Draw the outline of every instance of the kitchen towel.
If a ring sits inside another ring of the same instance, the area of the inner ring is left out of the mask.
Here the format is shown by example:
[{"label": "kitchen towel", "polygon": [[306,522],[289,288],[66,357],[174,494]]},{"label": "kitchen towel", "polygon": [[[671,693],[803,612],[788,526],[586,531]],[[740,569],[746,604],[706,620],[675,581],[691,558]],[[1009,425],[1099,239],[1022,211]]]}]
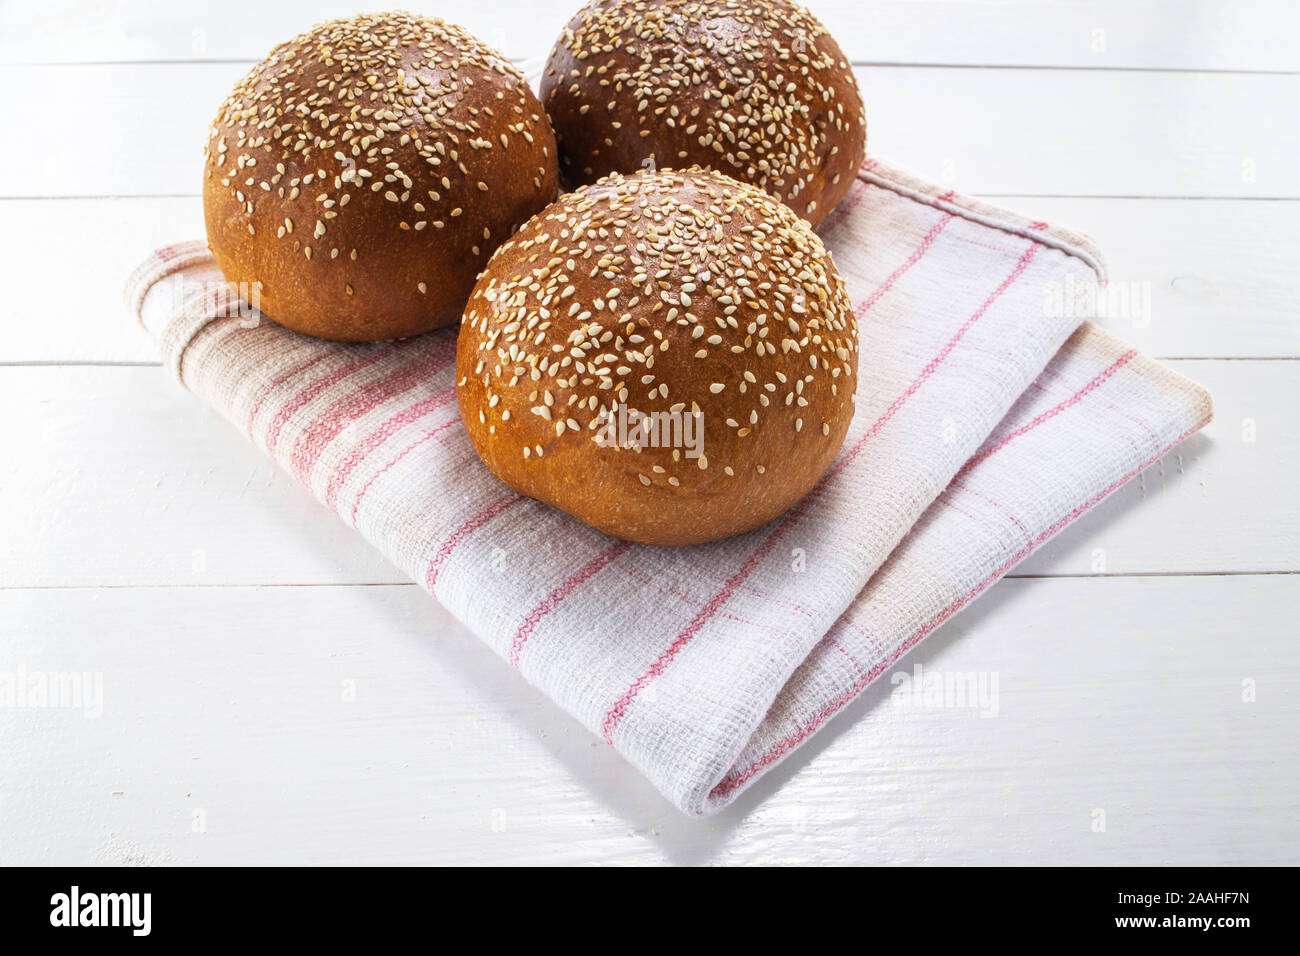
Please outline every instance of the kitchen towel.
[{"label": "kitchen towel", "polygon": [[502,485],[478,460],[459,419],[454,386],[455,328],[399,342],[353,345],[312,340],[240,310],[238,289],[225,283],[201,241],[157,250],[130,278],[129,304],[156,339],[167,367],[436,598],[528,680],[624,755],[673,803],[687,813],[715,812],[784,758],[907,651],[1064,526],[1204,425],[1212,413],[1207,393],[1084,320],[1103,278],[1100,256],[1088,237],[978,202],[868,158],[852,191],[820,230],[855,300],[862,356],[854,422],[830,471],[806,498],[768,526],[725,541],[675,550],[613,540]]}]

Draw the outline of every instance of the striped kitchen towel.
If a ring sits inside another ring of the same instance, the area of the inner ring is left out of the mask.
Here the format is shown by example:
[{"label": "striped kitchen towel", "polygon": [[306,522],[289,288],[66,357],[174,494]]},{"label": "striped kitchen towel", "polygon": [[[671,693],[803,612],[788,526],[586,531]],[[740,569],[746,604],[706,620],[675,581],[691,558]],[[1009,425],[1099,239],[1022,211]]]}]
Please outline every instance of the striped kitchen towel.
[{"label": "striped kitchen towel", "polygon": [[746,535],[693,548],[661,549],[618,542],[500,484],[478,460],[459,419],[454,387],[455,329],[400,342],[350,346],[306,338],[239,309],[238,290],[225,284],[201,241],[157,250],[130,280],[129,300],[179,381],[213,406],[450,610],[524,677],[624,755],[675,805],[691,814],[716,811],[790,753],[904,654],[1046,540],[1205,424],[1212,410],[1205,391],[1084,321],[1103,269],[1087,237],[965,198],[868,159],[856,187],[821,229],[855,300],[863,355],[855,419],[837,460],[813,492],[781,518]]}]

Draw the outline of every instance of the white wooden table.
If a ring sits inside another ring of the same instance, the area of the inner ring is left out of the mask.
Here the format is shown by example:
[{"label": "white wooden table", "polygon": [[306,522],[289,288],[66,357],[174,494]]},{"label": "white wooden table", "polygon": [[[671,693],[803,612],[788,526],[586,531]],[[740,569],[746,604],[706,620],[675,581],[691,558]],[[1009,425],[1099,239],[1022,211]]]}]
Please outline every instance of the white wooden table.
[{"label": "white wooden table", "polygon": [[[1097,235],[1118,281],[1151,284],[1151,316],[1106,324],[1214,391],[1217,421],[1048,546],[903,662],[1000,674],[999,715],[900,707],[884,680],[725,813],[708,821],[682,818],[615,754],[552,706],[212,413],[167,380],[147,339],[119,305],[122,277],[155,244],[202,235],[199,178],[202,133],[228,87],[275,43],[322,18],[391,3],[10,2],[0,4],[0,70],[8,113],[0,167],[0,276],[6,296],[0,368],[5,453],[0,468],[0,672],[102,674],[102,715],[71,708],[0,705],[0,863],[529,863],[1244,863],[1300,861],[1300,510],[1296,502],[1300,433],[1300,5],[1277,2],[875,2],[815,0],[813,6],[860,69],[874,152],[957,188]],[[461,22],[518,59],[542,54],[579,0],[427,0],[416,7]]]}]

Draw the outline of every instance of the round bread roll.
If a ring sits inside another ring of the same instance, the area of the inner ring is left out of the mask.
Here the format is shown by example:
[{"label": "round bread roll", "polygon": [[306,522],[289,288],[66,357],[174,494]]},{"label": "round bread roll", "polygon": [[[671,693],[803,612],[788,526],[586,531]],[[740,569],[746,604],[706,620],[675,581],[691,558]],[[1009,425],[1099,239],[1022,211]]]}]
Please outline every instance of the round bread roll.
[{"label": "round bread roll", "polygon": [[849,61],[820,22],[801,6],[785,0],[594,0],[571,20],[551,53],[540,88],[559,142],[562,173],[572,183],[589,183],[611,171],[633,172],[650,167],[685,168],[694,164],[718,170],[771,192],[816,227],[846,194],[865,155],[866,123],[863,104]]},{"label": "round bread roll", "polygon": [[517,68],[466,31],[437,19],[391,13],[329,21],[276,48],[237,85],[218,113],[207,146],[203,195],[209,246],[228,281],[260,284],[258,305],[267,316],[299,332],[342,341],[370,341],[409,336],[456,323],[477,276],[493,250],[520,224],[557,197],[556,145],[545,113]]},{"label": "round bread roll", "polygon": [[458,401],[469,436],[488,468],[516,491],[553,505],[615,537],[651,544],[682,545],[714,540],[756,528],[784,512],[814,486],[839,450],[853,413],[857,363],[857,326],[849,298],[828,251],[806,223],[770,195],[718,173],[697,169],[610,176],[562,197],[496,251],[471,295],[457,343]]}]

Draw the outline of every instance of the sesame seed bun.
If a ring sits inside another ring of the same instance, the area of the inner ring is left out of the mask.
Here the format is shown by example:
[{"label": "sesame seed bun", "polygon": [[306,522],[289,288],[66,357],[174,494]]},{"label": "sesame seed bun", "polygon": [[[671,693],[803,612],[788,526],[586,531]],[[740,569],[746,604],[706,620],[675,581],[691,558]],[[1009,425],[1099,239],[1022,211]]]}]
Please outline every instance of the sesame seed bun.
[{"label": "sesame seed bun", "polygon": [[467,32],[437,19],[390,12],[326,22],[276,48],[237,85],[216,116],[207,145],[203,195],[209,246],[227,279],[259,285],[260,309],[271,318],[302,333],[344,341],[371,341],[408,336],[456,323],[476,278],[492,251],[522,222],[556,198],[558,177],[554,137],[542,108],[517,68]]},{"label": "sesame seed bun", "polygon": [[866,123],[862,100],[849,61],[819,21],[800,5],[780,0],[594,0],[571,20],[553,49],[542,80],[541,93],[559,142],[562,175],[571,183],[589,183],[612,171],[633,172],[646,167],[683,168],[696,164],[718,170],[771,192],[816,227],[846,194],[865,155]]},{"label": "sesame seed bun", "polygon": [[470,297],[457,342],[458,401],[469,436],[488,468],[516,491],[553,505],[615,537],[651,544],[685,546],[754,529],[782,513],[812,488],[838,452],[852,416],[857,364],[857,326],[849,298],[828,251],[806,222],[770,195],[719,173],[697,169],[611,176],[564,196],[526,224],[494,254]]}]

